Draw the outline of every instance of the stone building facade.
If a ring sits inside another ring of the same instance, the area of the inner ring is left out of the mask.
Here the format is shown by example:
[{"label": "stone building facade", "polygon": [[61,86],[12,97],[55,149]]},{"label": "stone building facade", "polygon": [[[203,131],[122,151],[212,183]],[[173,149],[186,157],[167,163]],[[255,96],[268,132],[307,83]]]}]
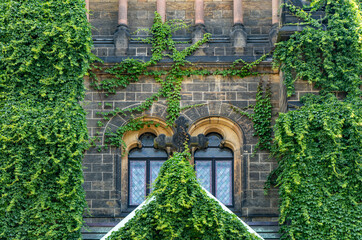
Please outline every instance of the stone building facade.
[{"label": "stone building facade", "polygon": [[[198,67],[209,70],[226,68],[239,58],[249,62],[255,61],[262,55],[271,51],[279,36],[283,36],[282,19],[279,0],[138,0],[86,0],[87,6],[90,10],[89,20],[93,28],[94,47],[93,52],[104,61],[103,68],[111,67],[127,58],[134,58],[142,60],[149,60],[151,53],[151,46],[134,39],[136,37],[144,37],[147,33],[140,29],[151,27],[156,9],[166,19],[182,19],[191,25],[190,29],[176,32],[174,39],[189,42],[180,44],[179,49],[185,48],[200,37],[203,32],[212,33],[212,38],[202,49],[187,59]],[[278,189],[271,189],[268,195],[264,195],[264,184],[270,172],[276,167],[277,163],[274,159],[270,159],[268,152],[258,151],[253,154],[258,139],[253,136],[254,130],[251,120],[231,110],[230,105],[240,109],[255,103],[257,86],[260,80],[271,82],[273,113],[273,119],[280,112],[288,111],[288,104],[299,105],[299,99],[303,94],[316,91],[313,87],[303,82],[296,83],[296,93],[292,98],[286,99],[283,83],[283,74],[272,68],[272,58],[268,57],[254,69],[261,75],[242,78],[238,77],[208,76],[193,76],[185,78],[182,84],[181,107],[196,104],[204,105],[180,112],[189,122],[188,132],[192,137],[201,134],[218,134],[222,139],[222,146],[232,152],[232,190],[232,199],[231,210],[249,222],[256,221],[276,222],[278,215]],[[127,145],[127,151],[123,151],[119,148],[110,148],[99,151],[94,148],[87,151],[84,161],[84,185],[90,213],[86,218],[86,222],[93,223],[117,222],[128,214],[133,208],[130,204],[130,161],[127,156],[131,150],[141,148],[140,137],[147,132],[156,136],[163,134],[170,137],[175,133],[175,129],[166,126],[166,99],[161,99],[145,112],[126,117],[117,115],[107,121],[103,120],[99,112],[117,108],[123,109],[139,105],[159,89],[160,85],[148,76],[141,76],[138,82],[132,83],[125,88],[118,88],[115,94],[108,94],[95,90],[90,85],[90,80],[86,77],[85,84],[87,91],[83,106],[87,111],[88,127],[90,136],[100,136],[99,144],[104,145],[104,134],[106,129],[115,130],[126,123],[131,117],[142,116],[156,123],[140,130],[126,133],[123,138]],[[159,62],[156,68],[166,70],[171,66],[167,60]],[[104,71],[98,70],[96,74],[100,80],[112,77]],[[197,149],[193,148],[192,153],[194,157]],[[98,122],[103,122],[104,126],[100,128]],[[295,3],[302,4],[301,0]]]}]

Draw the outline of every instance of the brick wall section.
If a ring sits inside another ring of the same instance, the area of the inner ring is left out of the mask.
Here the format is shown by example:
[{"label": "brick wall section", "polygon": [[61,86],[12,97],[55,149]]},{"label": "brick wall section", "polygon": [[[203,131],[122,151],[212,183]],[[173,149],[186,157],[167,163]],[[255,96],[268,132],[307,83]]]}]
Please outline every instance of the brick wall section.
[{"label": "brick wall section", "polygon": [[[128,0],[128,25],[132,34],[135,34],[136,31],[142,29],[148,29],[152,26],[154,17],[154,13],[156,10],[156,0]],[[139,32],[138,35],[147,35],[147,33],[143,32]]]},{"label": "brick wall section", "polygon": [[221,35],[229,36],[233,25],[233,1],[231,0],[218,1],[216,0],[204,1],[205,24],[208,32],[209,32],[216,36]]},{"label": "brick wall section", "polygon": [[[263,189],[268,174],[276,167],[275,161],[268,158],[268,154],[263,152],[252,155],[253,151],[258,138],[252,136],[253,132],[252,123],[249,119],[241,116],[230,110],[230,104],[241,108],[255,103],[256,88],[260,78],[269,79],[272,83],[274,113],[278,110],[279,75],[271,70],[270,67],[260,67],[259,72],[264,72],[263,77],[251,76],[242,79],[238,77],[204,76],[193,76],[184,80],[182,87],[182,95],[181,106],[205,103],[203,107],[187,109],[183,113],[192,123],[208,116],[223,116],[232,120],[242,128],[244,133],[243,160],[243,170],[242,174],[243,190],[242,215],[251,220],[259,216],[263,219],[270,220],[270,216],[275,216],[279,213],[277,207],[278,199],[276,190],[271,190],[270,196],[263,196]],[[91,148],[86,154],[84,162],[84,171],[86,196],[93,219],[88,221],[107,221],[120,217],[121,211],[120,201],[119,170],[119,149],[107,149],[99,152]],[[131,83],[127,88],[118,90],[116,94],[107,96],[92,89],[86,79],[85,85],[88,89],[83,105],[87,112],[88,126],[90,136],[103,135],[104,127],[98,127],[96,122],[101,121],[106,122],[96,113],[111,108],[125,108],[131,106],[135,106],[157,91],[160,86],[148,77],[141,77],[137,83]],[[166,119],[165,100],[156,103],[146,114]],[[111,121],[112,128],[123,125],[125,120],[115,116]],[[104,73],[99,73],[98,77],[102,79],[110,77]]]},{"label": "brick wall section", "polygon": [[118,17],[118,0],[91,0],[89,5],[90,9],[90,22],[94,28],[92,30],[92,35],[113,35],[117,27]]},{"label": "brick wall section", "polygon": [[243,0],[244,10],[244,23],[246,30],[248,34],[268,34],[270,30],[271,26],[272,18],[272,0]]}]

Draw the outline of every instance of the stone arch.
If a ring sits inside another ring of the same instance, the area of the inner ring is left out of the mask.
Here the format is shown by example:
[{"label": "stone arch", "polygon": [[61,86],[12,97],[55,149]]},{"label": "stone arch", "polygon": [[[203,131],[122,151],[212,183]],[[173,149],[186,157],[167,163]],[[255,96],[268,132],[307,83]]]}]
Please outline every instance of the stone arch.
[{"label": "stone arch", "polygon": [[217,102],[211,102],[204,105],[196,107],[191,108],[183,112],[182,115],[186,116],[193,124],[201,119],[211,117],[222,117],[231,121],[237,124],[241,130],[243,134],[242,135],[244,144],[250,140],[256,140],[248,138],[252,136],[253,132],[252,125],[252,121],[245,116],[243,116],[236,112],[230,108],[233,107],[239,109],[241,109],[234,105],[229,103]]},{"label": "stone arch", "polygon": [[[104,136],[106,131],[116,132],[118,128],[124,125],[132,118],[141,117],[143,116],[145,121],[153,121],[161,126],[165,126],[162,128],[164,128],[168,127],[165,125],[167,110],[166,112],[167,108],[165,105],[158,103],[154,103],[151,108],[143,113],[137,113],[129,114],[126,116],[122,116],[118,114],[110,119],[105,125],[105,129],[102,136],[102,143],[104,146],[105,142],[105,136]],[[132,108],[136,107],[142,104],[137,103],[139,104],[133,104],[125,109]],[[157,131],[153,133],[157,135]]]},{"label": "stone arch", "polygon": [[[223,138],[222,145],[232,150],[234,154],[234,195],[235,211],[241,211],[242,195],[242,179],[245,179],[242,175],[243,170],[243,159],[242,152],[244,141],[243,132],[239,125],[235,122],[225,117],[213,117],[209,117],[203,118],[195,122],[190,126],[189,130],[190,136],[196,136],[199,134],[219,133]],[[195,149],[191,150],[194,152]]]},{"label": "stone arch", "polygon": [[155,117],[145,116],[143,121],[152,121],[155,123],[150,125],[144,127],[144,128],[137,131],[129,131],[124,134],[123,139],[126,145],[126,149],[120,157],[121,159],[120,167],[121,167],[120,179],[121,185],[120,183],[121,189],[121,210],[123,211],[127,209],[128,205],[128,152],[132,149],[141,146],[139,141],[139,137],[143,134],[149,132],[154,134],[157,136],[164,133],[167,137],[173,135],[173,129],[167,125],[167,124],[163,119]]}]

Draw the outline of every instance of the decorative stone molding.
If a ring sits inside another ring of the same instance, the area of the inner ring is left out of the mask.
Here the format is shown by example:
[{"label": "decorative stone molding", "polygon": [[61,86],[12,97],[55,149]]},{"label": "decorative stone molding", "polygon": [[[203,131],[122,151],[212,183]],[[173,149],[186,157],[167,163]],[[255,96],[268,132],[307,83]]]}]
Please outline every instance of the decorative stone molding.
[{"label": "decorative stone molding", "polygon": [[124,24],[120,24],[117,28],[117,30],[114,35],[115,53],[116,56],[123,56],[127,54],[127,52],[129,44],[130,35],[128,26]]},{"label": "decorative stone molding", "polygon": [[238,23],[233,26],[232,34],[231,32],[231,37],[234,49],[236,54],[241,54],[243,53],[245,48],[246,48],[247,42],[247,34],[245,30],[244,25],[240,23]]},{"label": "decorative stone molding", "polygon": [[[235,202],[234,211],[241,211],[242,199],[242,182],[243,176],[241,175],[242,171],[242,152],[241,150],[243,146],[243,133],[241,129],[237,124],[230,120],[226,118],[220,117],[209,117],[200,120],[196,122],[190,127],[189,134],[194,135],[202,134],[206,135],[210,133],[218,133],[223,137],[223,141],[222,146],[231,149],[234,153],[234,204]],[[192,158],[192,164],[194,164],[194,160]],[[194,149],[191,150],[194,152]]]},{"label": "decorative stone molding", "polygon": [[[128,153],[131,149],[140,147],[139,138],[142,134],[149,132],[154,134],[157,136],[164,134],[167,136],[172,136],[174,133],[172,128],[167,126],[166,122],[158,118],[150,117],[145,117],[143,121],[153,121],[154,124],[146,126],[142,129],[138,131],[130,131],[125,133],[123,139],[127,147],[125,151],[121,157],[121,190],[122,194],[121,195],[121,210],[124,211],[127,209],[128,197]],[[169,154],[171,149],[166,149]]]}]

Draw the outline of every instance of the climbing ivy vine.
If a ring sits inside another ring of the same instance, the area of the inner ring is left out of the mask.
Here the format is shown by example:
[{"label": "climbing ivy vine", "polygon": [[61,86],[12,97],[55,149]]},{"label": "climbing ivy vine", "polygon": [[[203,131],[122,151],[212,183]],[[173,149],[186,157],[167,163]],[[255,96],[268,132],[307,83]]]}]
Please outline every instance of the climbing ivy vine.
[{"label": "climbing ivy vine", "polygon": [[340,101],[333,96],[315,97],[305,99],[305,106],[299,110],[280,115],[275,124],[275,138],[274,155],[278,160],[279,165],[276,170],[277,180],[281,200],[280,207],[280,221],[284,234],[281,239],[325,239],[338,240],[343,239],[356,240],[362,238],[362,161],[361,157],[362,151],[362,104],[360,100]]},{"label": "climbing ivy vine", "polygon": [[[275,175],[275,183],[280,187],[280,222],[282,226],[282,239],[329,239],[333,240],[346,239],[362,239],[362,221],[361,217],[362,207],[362,161],[361,157],[362,141],[362,106],[361,97],[362,49],[362,28],[361,13],[357,1],[351,0],[315,0],[311,2],[312,12],[323,7],[326,16],[320,20],[312,19],[311,14],[291,5],[286,6],[299,17],[305,19],[305,29],[292,35],[290,39],[277,45],[274,56],[276,65],[281,67],[286,76],[285,82],[288,88],[288,95],[292,94],[294,90],[294,82],[299,79],[311,82],[321,89],[320,96],[305,96],[302,100],[304,106],[295,111],[291,111],[285,114],[280,114],[275,125],[275,137],[272,153],[278,160],[279,165],[270,177],[267,187]],[[343,100],[338,99],[334,96],[336,91],[342,91],[347,93],[347,97]]]},{"label": "climbing ivy vine", "polygon": [[61,1],[55,0],[26,0],[22,1],[2,0],[0,6],[0,153],[0,239],[38,240],[43,239],[81,239],[80,230],[83,224],[82,214],[86,205],[82,184],[83,180],[82,165],[83,154],[88,145],[88,133],[86,125],[85,112],[79,104],[84,95],[83,77],[89,66],[92,41],[89,24],[87,20],[84,0]]},{"label": "climbing ivy vine", "polygon": [[[335,91],[341,91],[346,92],[353,97],[360,94],[362,67],[361,57],[362,55],[362,16],[357,1],[353,0],[315,0],[311,2],[311,13],[306,12],[302,9],[286,3],[286,7],[297,16],[305,21],[302,25],[311,27],[305,27],[303,31],[294,33],[289,40],[277,43],[274,54],[275,66],[280,68],[285,74],[285,82],[289,96],[294,93],[294,82],[299,79],[307,81],[314,84],[321,89],[322,94]],[[317,20],[312,18],[312,12],[322,8],[325,13],[325,17]]]},{"label": "climbing ivy vine", "polygon": [[[258,149],[262,150],[266,150],[270,151],[272,144],[272,125],[271,127],[272,114],[271,93],[270,82],[266,83],[265,90],[263,86],[264,82],[260,80],[257,88],[256,101],[255,106],[251,105],[243,109],[241,109],[231,106],[231,109],[236,112],[251,119],[253,123],[253,127],[255,131],[254,136],[258,136],[258,141],[255,147],[254,154]],[[244,110],[252,109],[253,107],[253,113],[250,113]]]},{"label": "climbing ivy vine", "polygon": [[[110,120],[110,118],[117,115],[126,116],[135,113],[143,112],[149,109],[153,104],[161,98],[166,99],[167,105],[167,125],[172,126],[182,110],[200,106],[200,105],[186,106],[180,109],[181,91],[181,85],[184,78],[194,75],[199,75],[204,76],[211,75],[234,76],[244,77],[259,74],[252,70],[268,56],[266,54],[253,63],[247,63],[241,59],[235,61],[229,68],[221,70],[217,69],[213,71],[204,69],[196,69],[193,64],[187,61],[186,57],[191,55],[210,39],[211,34],[205,34],[202,39],[181,51],[177,50],[177,43],[172,38],[172,33],[177,30],[186,26],[183,22],[177,21],[169,21],[163,22],[160,16],[156,11],[153,26],[148,32],[153,36],[142,41],[152,45],[152,55],[150,60],[146,62],[142,62],[135,59],[128,59],[113,67],[106,69],[105,72],[110,73],[114,78],[98,81],[94,73],[92,76],[92,86],[98,90],[104,91],[110,94],[114,94],[119,87],[126,87],[129,83],[138,81],[139,77],[143,75],[149,76],[162,86],[159,91],[148,98],[141,104],[136,107],[123,109],[117,108],[111,111],[103,112],[99,112],[105,120]],[[137,123],[133,120],[130,125],[121,126],[116,133],[107,132],[108,140],[109,144],[115,146],[125,146],[122,139],[124,132],[132,130],[139,130],[139,127],[150,123],[142,123],[142,118],[137,118]],[[164,58],[172,59],[172,62],[168,70],[155,70],[152,68]],[[270,130],[269,126],[266,131]]]}]

